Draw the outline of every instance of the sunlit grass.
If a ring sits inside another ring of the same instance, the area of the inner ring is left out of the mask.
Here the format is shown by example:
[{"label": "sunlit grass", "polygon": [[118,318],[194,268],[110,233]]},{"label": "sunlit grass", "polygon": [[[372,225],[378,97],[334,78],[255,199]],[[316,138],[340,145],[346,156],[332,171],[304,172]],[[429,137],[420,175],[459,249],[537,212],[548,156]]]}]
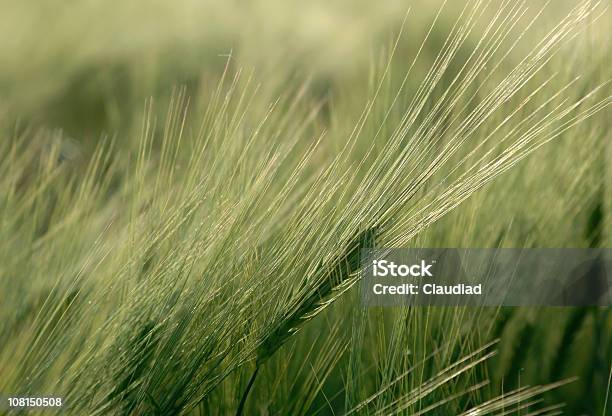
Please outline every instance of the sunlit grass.
[{"label": "sunlit grass", "polygon": [[[0,144],[0,286],[4,299],[0,307],[0,394],[15,396],[61,395],[70,414],[468,414],[556,414],[566,400],[568,412],[603,412],[610,364],[610,319],[606,310],[518,310],[474,308],[363,309],[356,295],[361,247],[606,246],[609,205],[606,189],[608,122],[604,114],[612,100],[604,53],[587,56],[585,33],[607,15],[605,5],[590,1],[578,2],[548,28],[543,22],[550,6],[527,10],[525,2],[473,0],[460,7],[442,5],[414,42],[410,25],[417,10],[412,6],[382,60],[374,59],[363,84],[317,92],[322,82],[316,73],[310,82],[272,71],[269,90],[231,54],[214,83],[202,82],[200,89],[176,88],[169,97],[131,106],[122,129],[88,147],[61,131],[37,128],[35,116],[28,125],[7,115]],[[593,395],[586,408],[580,394]],[[563,396],[546,392],[567,387]],[[279,78],[288,84],[277,94]]]}]

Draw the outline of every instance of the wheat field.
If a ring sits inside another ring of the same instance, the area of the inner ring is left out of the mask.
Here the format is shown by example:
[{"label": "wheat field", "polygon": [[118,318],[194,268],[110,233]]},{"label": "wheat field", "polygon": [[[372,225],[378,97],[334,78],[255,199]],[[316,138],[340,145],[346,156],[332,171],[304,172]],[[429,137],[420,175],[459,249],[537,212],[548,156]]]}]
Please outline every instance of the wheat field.
[{"label": "wheat field", "polygon": [[[43,412],[76,415],[510,415],[609,415],[612,368],[612,318],[607,307],[364,307],[359,296],[361,249],[369,247],[611,247],[612,80],[609,1],[452,0],[420,1],[263,1],[128,0],[123,2],[38,0],[0,2],[0,397],[62,397],[62,408]],[[0,412],[26,414],[0,406]]]}]

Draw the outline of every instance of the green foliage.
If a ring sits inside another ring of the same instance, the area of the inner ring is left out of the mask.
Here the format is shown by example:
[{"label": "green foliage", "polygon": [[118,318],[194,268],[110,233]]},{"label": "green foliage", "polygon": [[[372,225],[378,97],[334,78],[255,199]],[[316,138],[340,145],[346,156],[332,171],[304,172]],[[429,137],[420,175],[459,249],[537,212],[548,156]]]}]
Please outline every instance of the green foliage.
[{"label": "green foliage", "polygon": [[[51,31],[46,52],[36,56],[43,70],[21,69],[30,39],[19,26],[3,26],[22,36],[5,40],[0,71],[0,393],[11,396],[64,396],[66,414],[604,414],[609,407],[612,319],[607,308],[363,308],[359,298],[360,258],[363,247],[607,247],[612,203],[609,196],[609,13],[604,4],[586,0],[559,8],[506,0],[376,7],[363,1],[361,16],[350,3],[190,4],[187,0],[174,7],[134,0],[116,9],[103,2],[83,2],[75,11],[50,1],[1,5],[11,19],[33,19],[50,26],[44,10],[51,8],[70,23],[75,12],[86,18],[99,13],[104,25],[77,18],[72,29]],[[398,37],[369,58],[362,37],[381,43],[381,31],[389,23]],[[199,12],[235,24],[196,30]],[[150,33],[150,12],[169,13],[164,33]],[[270,17],[264,34],[247,28],[249,11],[255,21]],[[119,15],[134,18],[122,44]],[[68,48],[66,38],[85,33],[90,41]],[[228,51],[223,38],[240,47],[223,58],[207,49]],[[350,24],[371,22],[370,32],[356,31]],[[278,51],[273,41],[287,40]]]}]

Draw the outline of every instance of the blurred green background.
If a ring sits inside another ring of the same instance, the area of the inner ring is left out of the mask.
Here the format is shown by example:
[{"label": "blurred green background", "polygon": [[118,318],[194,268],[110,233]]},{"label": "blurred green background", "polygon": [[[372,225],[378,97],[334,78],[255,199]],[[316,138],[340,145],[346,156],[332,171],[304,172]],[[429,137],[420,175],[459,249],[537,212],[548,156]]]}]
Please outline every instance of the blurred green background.
[{"label": "blurred green background", "polygon": [[[2,0],[0,6],[0,112],[4,117],[19,118],[28,124],[61,129],[77,140],[95,140],[101,133],[125,135],[135,112],[141,112],[144,98],[168,96],[173,86],[186,85],[191,95],[197,95],[198,88],[214,86],[231,52],[231,69],[253,71],[265,88],[275,94],[284,89],[288,79],[295,83],[310,77],[314,80],[310,93],[323,96],[349,90],[357,97],[368,89],[367,79],[392,43],[406,14],[410,14],[395,65],[398,78],[405,71],[409,60],[400,58],[415,52],[443,1],[394,1],[373,2],[365,0],[308,1],[284,0],[239,1],[179,0],[170,2],[159,0],[128,0],[111,4],[100,0],[63,1],[59,0],[18,1]],[[425,51],[426,57],[417,64],[425,65],[432,61],[464,2],[448,1]],[[572,5],[572,0],[555,0],[546,10],[535,32],[543,31]],[[597,38],[598,45],[608,45],[602,36],[606,36],[609,19],[607,13],[591,31]],[[529,1],[530,13],[536,13],[545,1]],[[496,8],[494,4],[486,13],[493,13]],[[514,52],[520,57],[521,47]],[[586,42],[583,47],[594,47]]]}]

